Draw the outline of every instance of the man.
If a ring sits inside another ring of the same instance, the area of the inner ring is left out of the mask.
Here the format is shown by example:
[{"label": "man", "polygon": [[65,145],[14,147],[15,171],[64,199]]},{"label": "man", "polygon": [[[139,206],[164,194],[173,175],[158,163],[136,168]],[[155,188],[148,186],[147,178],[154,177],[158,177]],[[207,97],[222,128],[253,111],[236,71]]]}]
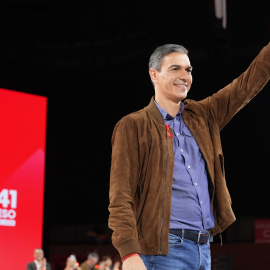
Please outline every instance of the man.
[{"label": "man", "polygon": [[113,262],[111,257],[106,255],[105,257],[104,255],[99,263],[98,269],[101,270],[110,270],[113,263]]},{"label": "man", "polygon": [[34,255],[33,253],[34,258],[34,262],[31,262],[27,264],[27,270],[51,270],[50,262],[49,264],[44,256],[44,252],[43,249],[38,248],[34,250]]},{"label": "man", "polygon": [[86,260],[80,265],[81,270],[92,270],[94,269],[96,264],[98,263],[99,259],[99,255],[97,253],[93,252],[91,253],[89,253]]},{"label": "man", "polygon": [[175,269],[180,270],[211,269],[210,242],[212,237],[221,233],[236,220],[231,207],[231,199],[226,185],[223,155],[220,138],[220,132],[236,113],[248,103],[264,86],[268,82],[270,75],[270,42],[256,57],[246,71],[231,83],[213,95],[200,101],[186,99],[188,93],[192,84],[192,69],[187,50],[181,45],[168,44],[157,48],[150,57],[149,66],[149,72],[155,91],[155,95],[151,100],[149,105],[141,110],[130,114],[124,117],[116,124],[112,138],[112,154],[110,184],[109,226],[113,231],[112,240],[113,244],[119,252],[123,262],[123,270],[162,270]]},{"label": "man", "polygon": [[81,269],[78,262],[77,263],[77,259],[75,255],[73,254],[72,254],[67,258],[66,263],[66,268],[65,266],[64,270],[81,270]]}]

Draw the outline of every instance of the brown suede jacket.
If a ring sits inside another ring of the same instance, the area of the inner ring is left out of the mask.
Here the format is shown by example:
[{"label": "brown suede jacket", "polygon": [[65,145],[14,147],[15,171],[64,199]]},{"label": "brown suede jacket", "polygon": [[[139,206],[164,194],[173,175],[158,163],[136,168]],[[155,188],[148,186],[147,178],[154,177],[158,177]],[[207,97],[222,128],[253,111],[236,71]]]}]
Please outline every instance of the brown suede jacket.
[{"label": "brown suede jacket", "polygon": [[[140,253],[152,255],[167,254],[171,204],[171,197],[174,163],[173,139],[167,136],[164,121],[152,98],[150,104],[142,110],[132,113],[124,117],[116,124],[112,138],[112,156],[110,182],[109,227],[113,230],[112,242],[122,258],[131,253]],[[222,232],[236,220],[231,205],[231,199],[226,184],[224,168],[224,160],[220,137],[220,132],[236,113],[248,103],[252,98],[256,96],[268,81],[270,76],[270,42],[258,55],[249,66],[247,70],[231,83],[213,95],[198,102],[190,99],[184,100],[185,108],[182,115],[185,122],[195,138],[206,162],[209,175],[209,190],[213,212],[215,217],[215,226],[210,232],[212,236]]]}]

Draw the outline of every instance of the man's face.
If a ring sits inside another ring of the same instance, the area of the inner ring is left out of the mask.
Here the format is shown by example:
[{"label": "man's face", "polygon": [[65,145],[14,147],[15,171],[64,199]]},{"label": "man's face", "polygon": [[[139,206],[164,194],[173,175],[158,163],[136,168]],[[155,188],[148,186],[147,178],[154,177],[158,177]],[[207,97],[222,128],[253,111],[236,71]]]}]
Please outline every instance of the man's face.
[{"label": "man's face", "polygon": [[41,250],[35,250],[34,253],[34,258],[38,261],[42,260],[44,255],[43,251]]},{"label": "man's face", "polygon": [[105,262],[106,267],[111,267],[112,263],[112,260],[108,258]]},{"label": "man's face", "polygon": [[178,53],[174,52],[164,57],[160,72],[154,69],[150,69],[150,74],[151,78],[155,85],[155,90],[158,95],[164,100],[171,101],[177,103],[181,101],[186,98],[187,94],[190,89],[192,82],[192,77],[191,73],[192,69],[189,58],[186,54],[182,53]]},{"label": "man's face", "polygon": [[100,262],[100,268],[103,269],[110,268],[112,264],[112,260],[108,258],[109,259],[104,260]]},{"label": "man's face", "polygon": [[89,261],[89,265],[94,266],[98,263],[98,258],[94,257],[93,258],[89,258],[88,261]]}]

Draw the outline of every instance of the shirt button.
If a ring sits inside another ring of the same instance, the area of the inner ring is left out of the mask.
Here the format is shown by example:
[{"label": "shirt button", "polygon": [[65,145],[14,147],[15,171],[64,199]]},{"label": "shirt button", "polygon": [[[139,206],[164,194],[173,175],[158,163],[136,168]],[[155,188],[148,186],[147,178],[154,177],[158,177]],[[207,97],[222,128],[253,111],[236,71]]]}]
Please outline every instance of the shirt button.
[{"label": "shirt button", "polygon": [[176,133],[176,135],[179,135],[179,133]]},{"label": "shirt button", "polygon": [[183,152],[183,149],[181,149],[181,152]]},{"label": "shirt button", "polygon": [[189,164],[187,167],[190,168]]},{"label": "shirt button", "polygon": [[200,201],[200,205],[201,204],[204,202]]},{"label": "shirt button", "polygon": [[197,183],[195,183],[195,186],[197,186]]}]

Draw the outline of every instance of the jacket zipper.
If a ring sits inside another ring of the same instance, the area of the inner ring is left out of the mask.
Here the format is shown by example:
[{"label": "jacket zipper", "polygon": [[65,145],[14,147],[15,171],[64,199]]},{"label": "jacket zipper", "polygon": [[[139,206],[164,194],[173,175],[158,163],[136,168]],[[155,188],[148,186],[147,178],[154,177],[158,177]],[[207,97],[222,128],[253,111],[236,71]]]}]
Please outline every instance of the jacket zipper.
[{"label": "jacket zipper", "polygon": [[160,239],[160,255],[162,252],[162,232],[163,228],[164,214],[164,206],[165,194],[166,186],[167,174],[167,170],[168,154],[168,136],[166,136],[166,160],[165,175],[164,188],[163,193],[162,210],[162,218],[161,222]]}]

